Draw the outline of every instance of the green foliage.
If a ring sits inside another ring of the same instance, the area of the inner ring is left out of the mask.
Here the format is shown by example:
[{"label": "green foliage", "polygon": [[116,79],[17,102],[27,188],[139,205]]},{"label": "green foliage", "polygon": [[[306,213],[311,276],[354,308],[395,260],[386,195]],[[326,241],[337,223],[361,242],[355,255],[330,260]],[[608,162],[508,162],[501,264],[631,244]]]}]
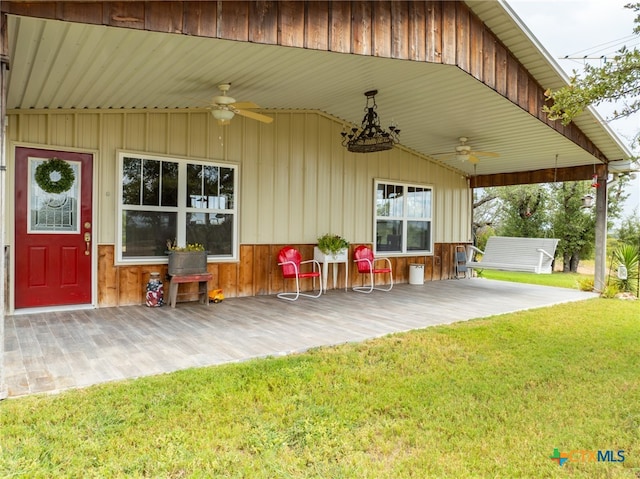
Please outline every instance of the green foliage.
[{"label": "green foliage", "polygon": [[495,231],[492,227],[487,226],[477,231],[476,236],[476,247],[483,251],[485,250],[487,241],[489,237],[497,235]]},{"label": "green foliage", "polygon": [[199,252],[201,251],[205,251],[204,245],[197,243],[191,243],[184,246],[178,246],[176,240],[172,241],[167,239],[167,247],[168,251],[185,252],[195,251]]},{"label": "green foliage", "polygon": [[362,343],[313,350],[303,354],[191,370],[71,391],[56,395],[26,397],[0,402],[0,429],[2,433],[0,477],[31,478],[69,477],[96,478],[154,477],[171,478],[320,478],[353,479],[534,477],[583,479],[596,477],[627,478],[640,466],[640,455],[629,452],[624,463],[567,463],[561,468],[549,458],[555,446],[567,450],[622,449],[633,451],[638,443],[640,420],[638,305],[626,301],[594,299],[384,337]]},{"label": "green foliage", "polygon": [[614,112],[611,119],[628,116],[640,110],[640,51],[622,48],[616,55],[601,66],[585,65],[582,77],[576,73],[570,78],[570,84],[555,91],[547,90],[545,94],[549,103],[543,107],[550,119],[558,120],[567,125],[590,105],[598,105],[604,102],[614,102],[620,100],[625,100],[623,108]]},{"label": "green foliage", "polygon": [[595,282],[593,277],[582,277],[584,278],[579,278],[577,282],[578,286],[578,288],[582,291],[593,291],[595,287]]},{"label": "green foliage", "polygon": [[607,206],[608,228],[612,228],[613,224],[612,220],[621,218],[624,213],[624,204],[631,194],[628,188],[631,181],[631,175],[627,174],[616,175],[615,180],[609,186],[607,190]]},{"label": "green foliage", "polygon": [[349,243],[345,239],[340,236],[336,234],[331,234],[327,233],[317,238],[317,243],[319,250],[325,254],[336,254],[345,249],[349,247]]},{"label": "green foliage", "polygon": [[576,271],[579,259],[590,257],[594,249],[595,235],[595,208],[586,209],[582,208],[582,197],[586,194],[592,192],[591,182],[587,181],[565,182],[552,186],[552,196],[554,205],[552,219],[554,236],[560,239],[556,253],[564,260],[564,271]]},{"label": "green foliage", "polygon": [[[547,90],[545,94],[548,103],[543,108],[551,120],[560,120],[565,126],[579,115],[590,105],[598,105],[605,102],[609,103],[622,102],[622,109],[614,111],[609,121],[618,118],[630,116],[640,110],[640,52],[636,48],[630,49],[622,47],[613,58],[608,58],[606,62],[600,66],[585,64],[584,73],[580,75],[574,71],[569,85],[555,91]],[[638,13],[640,10],[640,3],[631,3],[624,6]],[[637,15],[634,21],[637,25],[634,29],[635,34],[640,34],[640,15]]]},{"label": "green foliage", "polygon": [[547,205],[549,197],[546,188],[542,185],[536,184],[533,185],[509,186],[501,188],[498,193],[503,203],[502,213],[500,219],[500,224],[496,231],[502,236],[529,237],[544,237],[548,226],[548,210]]},{"label": "green foliage", "polygon": [[51,158],[39,164],[36,169],[34,174],[35,180],[39,187],[45,192],[55,194],[59,194],[69,190],[72,186],[75,180],[75,175],[73,169],[68,162],[58,158]]},{"label": "green foliage", "polygon": [[618,238],[621,242],[633,245],[640,245],[640,216],[636,208],[636,210],[629,217],[623,220],[617,231]]},{"label": "green foliage", "polygon": [[613,283],[610,283],[605,286],[601,292],[601,296],[602,298],[611,299],[615,298],[616,296],[620,291],[617,285]]},{"label": "green foliage", "polygon": [[[553,237],[561,239],[555,254],[563,260],[563,271],[576,273],[580,260],[592,258],[595,246],[595,208],[582,208],[582,198],[587,194],[597,195],[591,181],[578,181],[485,189],[483,196],[474,198],[474,222],[476,246],[483,250],[487,237],[496,234],[504,236],[531,237]],[[608,191],[608,205],[609,219],[617,218],[621,211],[621,205],[628,196],[624,191],[629,178],[623,174]],[[634,215],[622,224],[618,234],[632,244],[640,244],[640,220]],[[493,214],[487,216],[487,206],[491,202]],[[491,226],[485,226],[490,222],[495,225],[495,229]],[[496,212],[499,220],[495,220]]]},{"label": "green foliage", "polygon": [[617,275],[613,281],[618,290],[622,292],[630,292],[636,294],[638,293],[637,286],[638,279],[640,254],[638,248],[634,245],[623,244],[613,251],[613,258],[616,264],[616,269],[619,270],[622,265],[626,270],[626,278],[619,278]]}]

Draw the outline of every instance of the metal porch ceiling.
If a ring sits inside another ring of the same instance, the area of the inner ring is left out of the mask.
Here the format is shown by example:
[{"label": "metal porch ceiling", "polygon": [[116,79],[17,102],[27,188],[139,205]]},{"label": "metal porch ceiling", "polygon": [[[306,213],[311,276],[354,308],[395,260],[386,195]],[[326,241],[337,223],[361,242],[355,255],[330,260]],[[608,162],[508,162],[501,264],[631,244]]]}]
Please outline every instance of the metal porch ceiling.
[{"label": "metal porch ceiling", "polygon": [[[232,82],[231,95],[238,100],[257,102],[265,111],[286,109],[320,110],[350,123],[360,124],[365,106],[364,92],[371,89],[380,90],[376,99],[381,120],[386,127],[393,119],[401,129],[401,145],[425,155],[454,150],[460,136],[466,136],[474,150],[500,152],[500,158],[482,158],[474,173],[474,166],[451,158],[441,161],[466,174],[490,174],[551,168],[562,167],[594,164],[595,158],[570,141],[458,68],[450,66],[186,36],[12,16],[9,20],[10,65],[8,91],[8,110],[39,109],[202,108],[217,91],[218,83]],[[610,160],[626,158],[624,147],[591,115],[582,121],[591,132],[583,130]]]}]

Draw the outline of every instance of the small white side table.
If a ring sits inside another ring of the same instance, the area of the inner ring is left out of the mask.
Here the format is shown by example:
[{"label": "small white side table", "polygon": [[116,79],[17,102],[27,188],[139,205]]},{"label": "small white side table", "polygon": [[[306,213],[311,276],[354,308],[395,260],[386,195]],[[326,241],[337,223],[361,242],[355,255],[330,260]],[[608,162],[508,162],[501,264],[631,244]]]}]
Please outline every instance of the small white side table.
[{"label": "small white side table", "polygon": [[326,294],[327,287],[328,265],[332,263],[333,275],[333,288],[336,289],[337,279],[337,275],[338,269],[337,264],[341,263],[345,263],[345,292],[348,288],[348,248],[335,255],[331,254],[324,254],[318,247],[314,247],[314,260],[315,260],[322,264],[322,275],[323,289]]}]

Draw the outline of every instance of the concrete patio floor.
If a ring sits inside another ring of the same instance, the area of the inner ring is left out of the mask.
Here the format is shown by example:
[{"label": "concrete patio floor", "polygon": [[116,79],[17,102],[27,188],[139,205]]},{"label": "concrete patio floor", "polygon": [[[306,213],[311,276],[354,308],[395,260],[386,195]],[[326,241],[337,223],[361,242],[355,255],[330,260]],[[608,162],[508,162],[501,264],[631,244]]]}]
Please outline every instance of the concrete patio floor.
[{"label": "concrete patio floor", "polygon": [[276,356],[305,351],[310,348],[364,340],[389,334],[528,309],[593,298],[597,294],[568,289],[505,282],[474,278],[470,279],[429,282],[424,285],[398,284],[388,293],[376,291],[370,295],[334,289],[319,299],[300,298],[297,302],[283,301],[274,296],[263,296],[227,299],[218,304],[179,303],[176,308],[133,306],[6,316],[5,321],[4,382],[9,398],[40,393],[52,393],[107,382],[166,373],[187,368],[208,366],[269,356]]}]

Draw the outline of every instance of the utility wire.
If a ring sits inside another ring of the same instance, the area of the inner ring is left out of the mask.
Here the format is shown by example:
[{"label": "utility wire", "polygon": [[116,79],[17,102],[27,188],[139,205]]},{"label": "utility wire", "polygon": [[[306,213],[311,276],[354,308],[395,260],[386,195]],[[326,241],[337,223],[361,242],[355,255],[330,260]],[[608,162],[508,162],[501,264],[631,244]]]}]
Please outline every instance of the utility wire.
[{"label": "utility wire", "polygon": [[581,50],[579,50],[566,56],[574,57],[572,56],[579,56],[580,54],[589,55],[595,54],[599,52],[607,50],[611,51],[615,51],[617,50],[626,43],[634,39],[638,40],[638,35],[632,34],[634,35],[628,35],[619,39],[606,42]]}]

